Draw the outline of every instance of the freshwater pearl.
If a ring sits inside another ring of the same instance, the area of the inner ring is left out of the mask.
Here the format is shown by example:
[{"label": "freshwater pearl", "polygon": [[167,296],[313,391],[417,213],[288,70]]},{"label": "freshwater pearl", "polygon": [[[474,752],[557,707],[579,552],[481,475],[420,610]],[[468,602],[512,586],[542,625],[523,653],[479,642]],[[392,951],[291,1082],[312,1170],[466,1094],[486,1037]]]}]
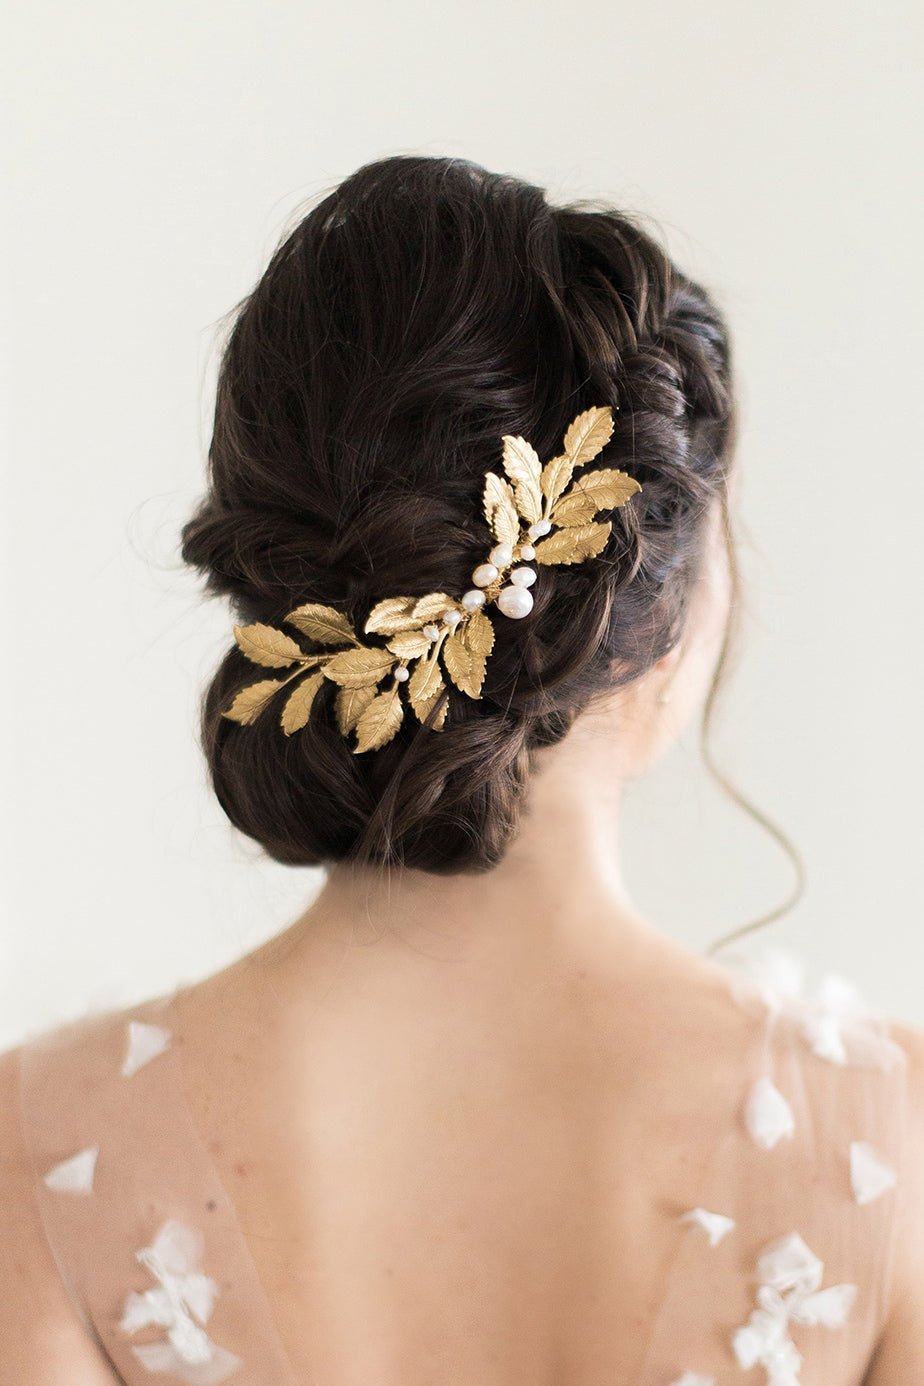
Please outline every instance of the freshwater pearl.
[{"label": "freshwater pearl", "polygon": [[394,672],[394,677],[397,681],[402,682],[408,680],[409,676],[409,670],[404,666],[398,666]]},{"label": "freshwater pearl", "polygon": [[423,626],[422,631],[431,641],[436,639],[440,633],[437,626],[431,623],[430,623]]},{"label": "freshwater pearl", "polygon": [[457,609],[453,608],[444,613],[443,621],[446,626],[453,628],[462,620],[462,615]]},{"label": "freshwater pearl", "polygon": [[497,607],[507,616],[516,619],[525,617],[533,607],[533,598],[529,591],[524,587],[517,585],[504,587],[500,592],[496,600]]},{"label": "freshwater pearl", "polygon": [[470,589],[464,593],[461,599],[461,604],[470,612],[475,610],[484,605],[486,599],[484,592],[477,589]]},{"label": "freshwater pearl", "polygon": [[484,563],[475,568],[472,574],[472,580],[477,587],[487,587],[499,576],[499,569],[492,563]]},{"label": "freshwater pearl", "polygon": [[509,543],[501,542],[494,546],[489,553],[489,561],[494,564],[499,568],[505,567],[512,561],[513,553],[512,547]]},{"label": "freshwater pearl", "polygon": [[524,560],[531,560],[535,558],[535,548],[531,545],[521,545],[519,549],[519,557]]},{"label": "freshwater pearl", "polygon": [[533,569],[525,567],[515,568],[510,572],[509,577],[510,582],[518,586],[527,587],[532,586],[536,579],[537,574]]},{"label": "freshwater pearl", "polygon": [[550,520],[546,519],[542,519],[530,525],[527,532],[532,537],[538,537],[547,534],[550,530],[552,526]]}]

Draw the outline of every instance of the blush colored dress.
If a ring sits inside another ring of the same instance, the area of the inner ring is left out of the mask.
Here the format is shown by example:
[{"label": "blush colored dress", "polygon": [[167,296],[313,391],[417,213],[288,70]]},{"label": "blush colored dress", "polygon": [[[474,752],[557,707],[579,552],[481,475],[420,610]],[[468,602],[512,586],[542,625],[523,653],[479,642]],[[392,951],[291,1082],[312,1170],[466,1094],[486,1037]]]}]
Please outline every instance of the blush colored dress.
[{"label": "blush colored dress", "polygon": [[[672,1248],[638,1377],[622,1386],[856,1386],[887,1315],[906,1161],[907,1057],[885,1018],[868,1007],[850,981],[829,972],[807,991],[805,965],[794,952],[765,946],[726,966],[730,994],[755,1017],[753,1045],[740,1055],[740,1078],[732,1091],[703,1075],[704,1162],[698,1202],[664,1207],[660,1215],[674,1223]],[[95,1014],[28,1037],[19,1050],[21,1120],[48,1244],[88,1334],[126,1386],[188,1383],[192,1386],[309,1386],[288,1361],[235,1210],[185,1103],[180,1046],[172,1043],[175,991],[119,1013]],[[657,1044],[671,1044],[671,1017],[667,1014]]]}]

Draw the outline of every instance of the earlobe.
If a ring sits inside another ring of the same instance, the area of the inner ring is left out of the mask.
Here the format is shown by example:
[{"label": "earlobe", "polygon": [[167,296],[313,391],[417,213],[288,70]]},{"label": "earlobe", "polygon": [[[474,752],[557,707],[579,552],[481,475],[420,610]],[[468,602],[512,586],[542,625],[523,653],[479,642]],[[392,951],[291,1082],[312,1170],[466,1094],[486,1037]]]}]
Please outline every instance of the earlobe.
[{"label": "earlobe", "polygon": [[682,654],[683,644],[682,640],[676,643],[671,649],[656,662],[655,668],[662,671],[661,682],[656,697],[656,704],[665,705],[670,701],[672,694],[672,686]]},{"label": "earlobe", "polygon": [[671,698],[670,684],[668,683],[658,694],[656,700],[657,704],[662,705],[669,703]]}]

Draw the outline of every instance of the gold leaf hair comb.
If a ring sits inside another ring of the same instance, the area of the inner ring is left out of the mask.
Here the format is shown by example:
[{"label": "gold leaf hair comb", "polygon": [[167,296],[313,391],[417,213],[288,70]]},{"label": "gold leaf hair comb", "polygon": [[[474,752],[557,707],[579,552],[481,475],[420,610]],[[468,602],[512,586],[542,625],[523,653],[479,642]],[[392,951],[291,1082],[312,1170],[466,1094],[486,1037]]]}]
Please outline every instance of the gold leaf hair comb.
[{"label": "gold leaf hair comb", "polygon": [[[480,700],[487,659],[494,645],[494,625],[482,609],[493,602],[508,618],[523,619],[534,605],[530,590],[538,574],[524,562],[551,565],[580,563],[601,553],[611,531],[611,522],[595,522],[596,512],[624,505],[642,486],[622,470],[597,469],[572,482],[574,471],[596,457],[613,435],[613,412],[606,406],[592,408],[575,417],[565,433],[562,452],[543,466],[535,450],[523,437],[502,436],[504,477],[486,472],[482,508],[496,544],[471,576],[473,586],[458,599],[444,592],[386,598],[373,607],[362,630],[384,637],[384,646],[364,646],[344,613],[325,605],[310,602],[294,608],[283,619],[316,644],[349,648],[318,654],[305,652],[290,635],[263,623],[232,627],[238,647],[252,663],[273,668],[296,667],[282,678],[261,680],[242,689],[222,715],[244,725],[252,724],[281,689],[304,674],[283,705],[279,722],[288,736],[306,725],[314,698],[326,677],[338,685],[334,709],[341,734],[357,733],[354,753],[380,748],[395,736],[405,715],[399,687],[407,683],[407,699],[422,723],[444,689],[443,670],[459,692]],[[446,717],[446,703],[431,726],[441,731]],[[391,683],[381,692],[378,685],[390,675]]]}]

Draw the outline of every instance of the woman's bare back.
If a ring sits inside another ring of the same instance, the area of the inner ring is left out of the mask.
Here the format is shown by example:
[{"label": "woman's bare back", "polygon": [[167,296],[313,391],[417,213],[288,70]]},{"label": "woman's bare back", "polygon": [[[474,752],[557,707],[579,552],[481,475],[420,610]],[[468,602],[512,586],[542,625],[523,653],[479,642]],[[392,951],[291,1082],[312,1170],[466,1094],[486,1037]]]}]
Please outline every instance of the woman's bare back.
[{"label": "woman's bare back", "polygon": [[[599,958],[526,963],[518,976],[450,977],[446,960],[379,952],[371,946],[321,973],[313,1001],[286,1024],[273,1016],[271,988],[255,985],[252,967],[190,1001],[186,1029],[196,1059],[186,1066],[186,1083],[199,1127],[238,1207],[297,1367],[326,1383],[357,1380],[505,1383],[631,1381],[678,1231],[667,1212],[692,1207],[715,1134],[735,1119],[736,1085],[722,1081],[715,1059],[740,1073],[743,1046],[754,1044],[759,1028],[703,969],[696,988],[667,949],[656,971],[625,978]],[[225,1013],[236,1017],[233,1053],[224,1051]]]},{"label": "woman's bare back", "polygon": [[[24,1050],[24,1113],[50,1239],[74,1272],[94,1330],[127,1382],[157,1380],[139,1367],[130,1346],[158,1341],[164,1329],[120,1330],[124,1296],[154,1283],[133,1258],[170,1216],[203,1236],[202,1267],[220,1286],[207,1330],[248,1382],[448,1386],[461,1380],[485,1386],[668,1386],[690,1371],[722,1381],[759,1379],[732,1352],[758,1306],[757,1256],[774,1241],[796,1233],[824,1265],[822,1286],[856,1285],[844,1324],[790,1323],[787,1337],[802,1351],[801,1386],[847,1386],[862,1379],[887,1315],[897,1227],[894,1187],[861,1205],[850,1184],[850,1141],[863,1139],[898,1173],[903,1157],[904,1065],[829,1061],[787,1011],[768,1026],[768,1009],[750,990],[733,995],[734,973],[661,939],[625,952],[584,943],[475,973],[465,960],[385,943],[342,948],[321,931],[302,947],[296,979],[270,947],[156,1004],[86,1021],[80,1042],[59,1048],[56,1068],[38,1048]],[[141,1016],[170,1038],[135,1074],[107,1082],[131,1018]],[[755,1139],[761,1103],[747,1107],[758,1079],[772,1076],[796,1126],[767,1146]],[[55,1162],[98,1143],[91,1194],[51,1189],[40,1177]]]}]

